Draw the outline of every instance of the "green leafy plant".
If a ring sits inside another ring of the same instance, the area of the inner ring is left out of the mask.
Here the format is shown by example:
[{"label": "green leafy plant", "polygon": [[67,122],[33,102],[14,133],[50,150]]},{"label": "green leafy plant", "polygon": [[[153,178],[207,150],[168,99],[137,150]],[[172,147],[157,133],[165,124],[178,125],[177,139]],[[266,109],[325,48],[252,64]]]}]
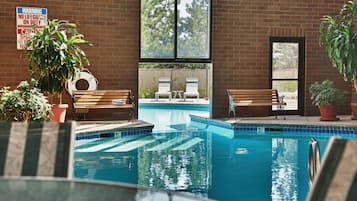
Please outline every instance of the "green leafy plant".
[{"label": "green leafy plant", "polygon": [[78,32],[76,28],[76,24],[63,20],[50,20],[45,28],[41,32],[39,31],[34,34],[27,44],[27,49],[30,50],[28,55],[29,61],[29,67],[32,72],[32,77],[37,77],[39,80],[39,86],[42,91],[51,94],[59,95],[60,99],[60,103],[62,103],[62,95],[66,82],[76,76],[85,65],[89,65],[88,59],[85,53],[80,46],[81,44],[90,45],[92,44],[85,40],[83,35]]},{"label": "green leafy plant", "polygon": [[47,97],[36,87],[37,81],[33,79],[29,82],[25,81],[20,82],[16,89],[11,91],[9,87],[2,88],[0,108],[0,119],[8,121],[22,121],[26,118],[27,114],[30,121],[42,121],[49,120],[51,112],[51,106],[48,102]]},{"label": "green leafy plant", "polygon": [[343,75],[344,79],[347,81],[352,81],[357,92],[357,29],[356,23],[357,17],[357,8],[355,2],[349,0],[340,10],[337,15],[333,16],[326,15],[321,19],[320,28],[320,45],[324,44],[326,48],[327,55],[334,67],[336,67],[339,73]]},{"label": "green leafy plant", "polygon": [[139,98],[153,98],[155,97],[155,93],[157,90],[158,89],[154,90],[156,89],[139,89]]},{"label": "green leafy plant", "polygon": [[311,84],[309,90],[310,90],[312,103],[317,106],[322,106],[331,105],[329,104],[335,105],[344,103],[345,100],[343,92],[342,92],[333,86],[333,82],[329,80],[325,80],[320,83],[318,82]]}]

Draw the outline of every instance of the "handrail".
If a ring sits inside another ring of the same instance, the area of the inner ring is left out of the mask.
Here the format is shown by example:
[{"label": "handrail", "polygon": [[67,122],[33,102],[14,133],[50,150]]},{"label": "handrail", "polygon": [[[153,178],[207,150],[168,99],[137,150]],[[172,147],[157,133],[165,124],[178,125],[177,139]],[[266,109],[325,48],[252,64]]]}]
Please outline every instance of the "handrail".
[{"label": "handrail", "polygon": [[313,182],[316,175],[320,168],[320,150],[319,145],[316,139],[315,138],[311,138],[310,141],[309,151],[308,166],[308,170],[309,182],[311,186]]}]

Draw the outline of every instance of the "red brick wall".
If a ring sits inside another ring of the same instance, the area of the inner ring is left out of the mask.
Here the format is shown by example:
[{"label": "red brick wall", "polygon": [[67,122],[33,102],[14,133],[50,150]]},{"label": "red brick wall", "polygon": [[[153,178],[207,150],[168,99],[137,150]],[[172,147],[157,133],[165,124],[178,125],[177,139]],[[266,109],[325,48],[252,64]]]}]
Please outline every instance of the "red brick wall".
[{"label": "red brick wall", "polygon": [[[77,23],[79,31],[85,35],[87,40],[91,41],[94,46],[84,48],[89,58],[91,64],[88,68],[95,76],[99,81],[99,89],[131,89],[137,95],[137,74],[139,43],[139,0],[53,0],[49,1],[43,0],[31,0],[23,1],[9,0],[0,2],[0,86],[16,86],[19,81],[28,79],[29,75],[27,58],[23,51],[16,50],[16,6],[40,7],[44,7],[48,9],[48,19],[65,19]],[[64,102],[70,103],[69,95]]]},{"label": "red brick wall", "polygon": [[226,92],[227,88],[269,88],[269,36],[284,37],[305,37],[305,102],[304,115],[318,114],[317,108],[311,104],[308,86],[315,81],[320,81],[327,78],[333,80],[338,87],[349,92],[347,104],[338,109],[340,113],[349,113],[350,109],[349,104],[350,100],[351,84],[343,81],[342,76],[337,73],[336,69],[332,68],[324,52],[324,48],[320,47],[318,42],[319,36],[319,24],[322,16],[328,14],[333,14],[336,10],[340,8],[345,1],[341,0],[298,0],[289,0],[283,1],[269,0],[265,1],[259,0],[213,0],[213,43],[212,47],[213,73],[213,115],[215,118],[220,117],[226,117],[228,108],[228,98]]},{"label": "red brick wall", "polygon": [[[269,84],[269,36],[294,36],[305,37],[305,106],[304,111],[305,115],[317,114],[317,108],[311,104],[307,88],[312,82],[328,78],[333,80],[340,88],[351,91],[351,84],[343,81],[341,77],[331,65],[325,55],[324,49],[318,46],[318,29],[321,16],[335,12],[346,1],[340,0],[290,0],[282,1],[270,0],[266,1],[259,0],[213,0],[212,54],[214,83],[213,90],[213,117],[225,117],[228,109],[228,99],[226,93],[226,88],[267,88]],[[139,42],[139,0],[31,0],[23,1],[9,0],[0,2],[0,86],[16,86],[19,81],[28,79],[27,57],[24,52],[16,50],[15,11],[15,6],[47,7],[49,19],[54,18],[67,19],[78,24],[80,32],[86,35],[87,39],[95,45],[85,49],[91,62],[90,70],[99,79],[99,89],[132,89],[137,99],[137,86]],[[345,105],[339,112],[346,113],[350,111],[349,106]],[[68,96],[66,101],[70,103]]]}]

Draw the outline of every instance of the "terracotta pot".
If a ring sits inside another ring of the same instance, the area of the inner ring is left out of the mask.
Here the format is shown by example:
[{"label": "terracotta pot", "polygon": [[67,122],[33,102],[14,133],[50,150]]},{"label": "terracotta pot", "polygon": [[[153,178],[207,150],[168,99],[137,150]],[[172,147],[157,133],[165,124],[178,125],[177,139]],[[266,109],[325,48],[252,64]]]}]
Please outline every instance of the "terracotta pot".
[{"label": "terracotta pot", "polygon": [[357,103],[351,103],[352,115],[354,115],[350,118],[353,120],[357,120]]},{"label": "terracotta pot", "polygon": [[24,119],[22,121],[23,123],[27,123],[29,121],[30,113],[28,112],[26,112]]},{"label": "terracotta pot", "polygon": [[51,106],[52,114],[50,118],[52,122],[63,122],[65,121],[66,111],[67,107],[68,109],[68,104],[54,104]]},{"label": "terracotta pot", "polygon": [[340,119],[336,117],[336,110],[334,105],[326,105],[324,106],[319,106],[320,112],[321,117],[320,118],[321,121],[336,121]]}]

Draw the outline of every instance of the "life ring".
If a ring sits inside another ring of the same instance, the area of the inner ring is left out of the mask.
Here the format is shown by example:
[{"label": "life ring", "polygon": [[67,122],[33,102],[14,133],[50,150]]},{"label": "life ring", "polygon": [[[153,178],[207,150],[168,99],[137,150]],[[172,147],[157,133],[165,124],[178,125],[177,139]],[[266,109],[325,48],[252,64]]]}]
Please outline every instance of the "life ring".
[{"label": "life ring", "polygon": [[88,84],[88,89],[86,90],[95,90],[97,89],[98,81],[93,75],[92,73],[91,73],[87,70],[82,70],[77,77],[68,82],[67,83],[67,89],[68,93],[72,96],[72,92],[75,90],[79,90],[76,87],[76,83],[80,80],[85,80]]}]

